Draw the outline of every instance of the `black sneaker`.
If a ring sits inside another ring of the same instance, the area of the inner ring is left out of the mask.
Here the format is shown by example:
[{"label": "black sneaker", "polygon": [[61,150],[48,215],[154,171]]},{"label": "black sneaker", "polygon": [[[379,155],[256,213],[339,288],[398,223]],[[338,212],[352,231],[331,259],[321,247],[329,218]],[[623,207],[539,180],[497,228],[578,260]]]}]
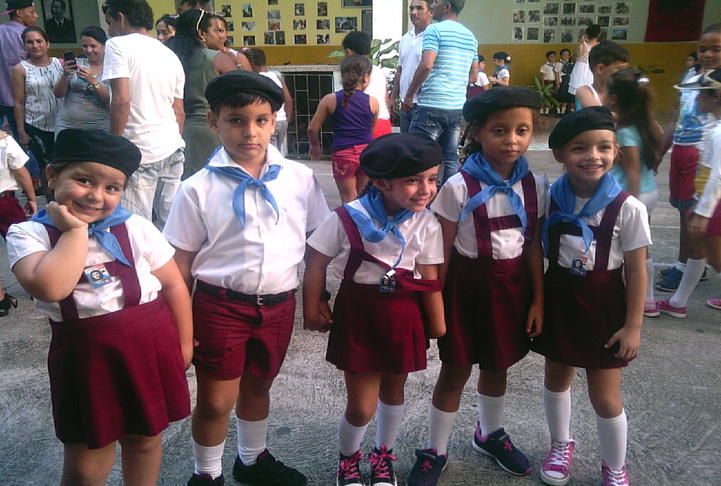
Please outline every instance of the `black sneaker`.
[{"label": "black sneaker", "polygon": [[438,455],[436,449],[418,449],[416,452],[417,459],[406,480],[407,486],[437,486],[439,477],[447,465],[447,455]]},{"label": "black sneaker", "polygon": [[398,486],[393,467],[393,462],[397,458],[392,454],[392,450],[387,450],[386,446],[382,445],[380,450],[374,447],[373,452],[368,457],[371,467],[371,486]]},{"label": "black sneaker", "polygon": [[339,459],[339,464],[336,473],[336,486],[364,486],[364,483],[362,482],[359,468],[359,464],[362,459],[362,452],[359,450],[350,456],[346,456],[341,453]]},{"label": "black sneaker", "polygon": [[478,425],[473,438],[472,444],[474,449],[479,452],[494,458],[503,469],[512,474],[520,476],[529,474],[532,468],[526,456],[513,445],[508,435],[502,428],[489,435],[484,440],[481,432],[480,425]]},{"label": "black sneaker", "polygon": [[221,474],[218,478],[212,479],[210,475],[204,474],[193,474],[186,486],[224,486],[224,476]]},{"label": "black sneaker", "polygon": [[298,471],[285,465],[273,457],[267,449],[258,456],[256,464],[249,466],[244,465],[238,456],[236,457],[233,469],[233,476],[238,482],[246,484],[250,486],[304,486],[308,483],[306,477]]}]

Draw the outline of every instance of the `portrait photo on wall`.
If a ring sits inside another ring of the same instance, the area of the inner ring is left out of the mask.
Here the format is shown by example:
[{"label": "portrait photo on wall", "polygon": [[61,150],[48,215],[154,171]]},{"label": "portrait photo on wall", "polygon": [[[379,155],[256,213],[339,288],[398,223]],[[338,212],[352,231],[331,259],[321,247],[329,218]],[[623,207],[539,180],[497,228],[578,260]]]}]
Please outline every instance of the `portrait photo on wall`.
[{"label": "portrait photo on wall", "polygon": [[42,0],[42,8],[44,19],[45,31],[51,43],[75,43],[77,40],[72,9],[71,0]]},{"label": "portrait photo on wall", "polygon": [[346,8],[349,7],[367,7],[365,8],[372,7],[373,2],[372,1],[372,0],[342,0],[342,7]]},{"label": "portrait photo on wall", "polygon": [[335,33],[346,33],[358,30],[358,17],[335,17]]}]

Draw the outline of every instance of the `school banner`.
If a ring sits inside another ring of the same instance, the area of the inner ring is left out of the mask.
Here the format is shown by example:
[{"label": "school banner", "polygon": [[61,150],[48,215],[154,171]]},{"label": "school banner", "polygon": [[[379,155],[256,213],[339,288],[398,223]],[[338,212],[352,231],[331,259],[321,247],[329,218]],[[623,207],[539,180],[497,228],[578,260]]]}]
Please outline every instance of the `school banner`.
[{"label": "school banner", "polygon": [[705,0],[649,0],[649,11],[645,37],[645,42],[673,42],[698,41],[701,34]]}]

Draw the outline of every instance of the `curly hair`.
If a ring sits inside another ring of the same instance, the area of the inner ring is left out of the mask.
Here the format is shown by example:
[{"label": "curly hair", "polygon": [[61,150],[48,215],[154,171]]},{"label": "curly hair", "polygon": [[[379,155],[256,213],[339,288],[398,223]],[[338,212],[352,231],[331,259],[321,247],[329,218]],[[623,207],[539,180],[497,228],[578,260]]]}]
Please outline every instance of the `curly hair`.
[{"label": "curly hair", "polygon": [[152,30],[154,26],[154,17],[152,9],[146,0],[107,0],[103,6],[103,12],[111,17],[115,20],[118,20],[120,12],[124,15],[130,25],[136,28],[143,28],[147,30]]}]

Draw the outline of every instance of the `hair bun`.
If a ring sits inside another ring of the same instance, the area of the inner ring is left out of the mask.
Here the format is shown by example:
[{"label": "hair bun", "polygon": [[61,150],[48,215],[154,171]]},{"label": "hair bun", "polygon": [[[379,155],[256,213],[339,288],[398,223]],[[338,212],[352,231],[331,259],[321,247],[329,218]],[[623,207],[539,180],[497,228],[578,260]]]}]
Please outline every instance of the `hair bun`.
[{"label": "hair bun", "polygon": [[637,79],[637,83],[640,84],[645,84],[650,83],[650,79],[648,77],[642,76]]},{"label": "hair bun", "polygon": [[506,61],[510,62],[511,60],[511,56],[509,55],[507,56],[506,57]]}]

